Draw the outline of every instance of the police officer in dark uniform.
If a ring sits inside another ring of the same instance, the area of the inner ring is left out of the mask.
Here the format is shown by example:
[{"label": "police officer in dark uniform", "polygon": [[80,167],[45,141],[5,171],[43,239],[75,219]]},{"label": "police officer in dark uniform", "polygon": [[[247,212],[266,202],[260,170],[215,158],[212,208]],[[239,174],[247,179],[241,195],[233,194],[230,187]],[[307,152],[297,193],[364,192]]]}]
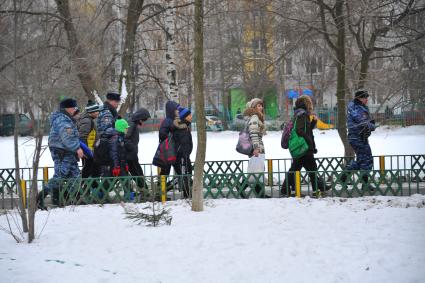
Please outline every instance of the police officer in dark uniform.
[{"label": "police officer in dark uniform", "polygon": [[44,197],[50,193],[52,193],[52,204],[59,205],[59,191],[61,183],[63,179],[69,179],[75,183],[80,174],[80,171],[78,165],[78,160],[84,156],[83,151],[80,147],[79,135],[74,117],[79,112],[76,100],[69,98],[60,101],[60,109],[52,114],[50,118],[51,128],[48,141],[49,148],[54,164],[54,174],[48,183],[38,195],[37,198],[37,204],[39,209],[46,209],[44,205]]},{"label": "police officer in dark uniform", "polygon": [[[370,171],[373,166],[373,159],[368,139],[371,134],[376,128],[374,119],[372,119],[367,104],[369,95],[366,90],[361,89],[356,91],[354,100],[349,103],[347,111],[347,118],[348,140],[356,155],[356,159],[351,162],[346,168],[348,170],[355,170]],[[362,189],[367,189],[374,190],[375,188],[368,184],[368,174],[364,173],[362,176],[363,184]],[[348,175],[344,172],[341,178],[342,182],[345,183]]]}]

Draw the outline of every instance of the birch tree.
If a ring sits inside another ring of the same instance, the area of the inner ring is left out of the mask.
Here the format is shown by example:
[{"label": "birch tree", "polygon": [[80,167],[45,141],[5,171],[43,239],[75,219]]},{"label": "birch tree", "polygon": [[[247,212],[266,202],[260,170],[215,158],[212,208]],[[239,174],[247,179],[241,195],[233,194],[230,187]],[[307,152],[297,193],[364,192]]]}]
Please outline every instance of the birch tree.
[{"label": "birch tree", "polygon": [[175,0],[166,0],[165,24],[166,42],[166,58],[167,88],[167,92],[168,98],[178,103],[179,103],[179,91],[177,81],[177,70],[175,60],[175,15],[176,11],[175,6]]},{"label": "birch tree", "polygon": [[196,125],[197,129],[197,138],[198,142],[195,162],[194,179],[192,195],[192,211],[203,211],[203,174],[206,149],[206,141],[204,99],[204,90],[203,79],[204,75],[203,52],[203,9],[202,0],[195,0],[194,40],[194,85],[195,109],[197,116],[197,121]]}]

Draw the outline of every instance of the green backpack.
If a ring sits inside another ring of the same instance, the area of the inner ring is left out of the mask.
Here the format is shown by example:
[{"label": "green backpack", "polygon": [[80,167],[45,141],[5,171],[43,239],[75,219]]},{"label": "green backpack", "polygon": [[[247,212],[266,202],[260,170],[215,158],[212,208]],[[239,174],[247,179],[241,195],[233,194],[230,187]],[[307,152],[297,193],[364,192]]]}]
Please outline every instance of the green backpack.
[{"label": "green backpack", "polygon": [[[309,148],[309,147],[306,141],[303,137],[297,135],[296,130],[297,118],[296,116],[295,120],[293,128],[292,128],[289,140],[289,150],[292,157],[292,158],[296,159],[302,157],[306,153]],[[305,132],[306,130],[306,123],[305,125]]]}]

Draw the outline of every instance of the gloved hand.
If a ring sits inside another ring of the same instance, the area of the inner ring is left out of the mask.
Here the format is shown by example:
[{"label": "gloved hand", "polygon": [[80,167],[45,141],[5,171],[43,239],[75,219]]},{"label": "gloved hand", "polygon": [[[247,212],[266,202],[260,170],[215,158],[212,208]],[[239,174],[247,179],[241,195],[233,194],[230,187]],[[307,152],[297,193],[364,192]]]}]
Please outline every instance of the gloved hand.
[{"label": "gloved hand", "polygon": [[313,152],[315,153],[313,154],[317,154],[318,151],[316,147]]},{"label": "gloved hand", "polygon": [[375,120],[373,119],[369,121],[371,122],[369,123],[373,123],[371,124],[375,125]]},{"label": "gloved hand", "polygon": [[120,176],[120,167],[114,167],[112,170],[112,174],[115,178],[116,177]]},{"label": "gloved hand", "polygon": [[129,166],[127,165],[125,165],[125,170],[128,174],[129,170]]}]

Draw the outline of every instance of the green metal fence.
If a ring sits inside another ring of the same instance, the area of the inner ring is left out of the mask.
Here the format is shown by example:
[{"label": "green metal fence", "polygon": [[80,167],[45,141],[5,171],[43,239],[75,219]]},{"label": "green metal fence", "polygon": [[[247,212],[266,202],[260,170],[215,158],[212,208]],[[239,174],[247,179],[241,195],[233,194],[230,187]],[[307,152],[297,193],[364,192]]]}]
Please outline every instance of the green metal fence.
[{"label": "green metal fence", "polygon": [[[184,179],[189,180],[192,176],[184,176],[164,176],[164,182],[161,182],[161,176],[106,178],[96,178],[65,180],[59,180],[59,192],[56,197],[60,206],[100,203],[134,202],[175,200],[183,198],[182,190]],[[350,171],[348,179],[344,184],[341,180],[342,171],[318,171],[315,178],[325,180],[330,190],[323,193],[312,187],[312,181],[308,177],[308,172],[300,172],[299,183],[294,189],[298,189],[300,194],[313,197],[322,196],[351,197],[376,195],[395,196],[406,196],[418,193],[425,194],[425,173],[423,169],[395,169],[391,170],[374,170],[366,172]],[[220,198],[280,197],[285,197],[281,191],[282,185],[291,173],[283,171],[265,171],[267,172],[253,174],[238,172],[234,173],[210,174],[204,174],[204,197],[213,199]],[[18,196],[15,191],[2,192],[2,208],[11,208],[16,206]],[[366,184],[361,176],[366,173],[369,177]],[[147,186],[143,188],[137,186],[143,180]],[[40,190],[44,181],[39,181],[37,186]],[[26,187],[31,187],[31,181],[25,181]],[[48,205],[54,196],[50,195],[47,199]],[[191,188],[192,181],[187,182]],[[23,194],[28,195],[27,190]]]}]

